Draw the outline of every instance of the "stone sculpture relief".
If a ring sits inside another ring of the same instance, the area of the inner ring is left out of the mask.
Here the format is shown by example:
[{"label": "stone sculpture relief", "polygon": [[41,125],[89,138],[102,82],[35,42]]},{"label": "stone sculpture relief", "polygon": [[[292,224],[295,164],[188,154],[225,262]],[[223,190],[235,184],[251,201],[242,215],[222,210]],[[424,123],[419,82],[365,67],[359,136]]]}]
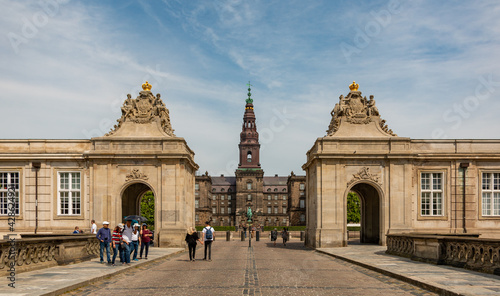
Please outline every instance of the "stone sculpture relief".
[{"label": "stone sculpture relief", "polygon": [[143,90],[136,99],[132,99],[130,94],[127,95],[127,98],[124,102],[121,108],[122,114],[121,118],[117,120],[118,124],[115,125],[105,136],[113,135],[122,125],[123,123],[128,121],[140,124],[155,122],[160,122],[162,128],[165,133],[170,136],[175,136],[175,135],[170,122],[169,111],[161,99],[160,94],[156,94],[156,98],[143,84]]},{"label": "stone sculpture relief", "polygon": [[142,173],[137,169],[133,169],[131,173],[126,176],[126,182],[130,180],[135,179],[148,180],[148,179],[147,175]]},{"label": "stone sculpture relief", "polygon": [[[339,103],[336,103],[331,113],[332,118],[327,131],[327,136],[332,136],[339,128],[341,123],[344,121],[354,124],[367,124],[371,122],[380,122],[380,126],[385,133],[392,136],[398,136],[389,129],[385,123],[385,120],[381,120],[379,112],[372,94],[368,99],[361,96],[361,92],[357,90],[358,85],[354,83],[350,86],[351,90],[346,98],[342,94],[339,98]],[[353,85],[357,86],[353,87]]]},{"label": "stone sculpture relief", "polygon": [[353,183],[360,180],[369,180],[375,182],[375,183],[380,184],[379,181],[379,177],[373,174],[371,174],[368,167],[363,167],[355,174],[353,174],[353,178],[347,183],[347,186],[349,186]]}]

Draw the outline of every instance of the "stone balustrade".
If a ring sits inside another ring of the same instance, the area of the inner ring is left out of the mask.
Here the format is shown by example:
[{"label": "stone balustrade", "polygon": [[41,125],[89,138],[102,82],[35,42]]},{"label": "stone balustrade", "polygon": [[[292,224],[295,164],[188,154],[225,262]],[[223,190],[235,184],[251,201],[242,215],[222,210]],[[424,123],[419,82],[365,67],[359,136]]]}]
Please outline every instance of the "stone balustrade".
[{"label": "stone balustrade", "polygon": [[[15,239],[15,244],[10,240],[0,240],[0,274],[7,274],[12,262],[15,262],[15,268],[16,272],[21,272],[39,269],[58,265],[62,265],[89,260],[98,256],[99,252],[99,242],[94,235],[66,235],[62,236],[45,236],[39,237]],[[12,260],[15,253],[15,261]]]},{"label": "stone balustrade", "polygon": [[492,274],[500,275],[500,239],[493,239],[479,238],[478,235],[451,235],[429,234],[413,234],[391,234],[387,235],[387,249],[386,253],[410,258],[417,261],[422,261],[437,264],[444,264]]}]

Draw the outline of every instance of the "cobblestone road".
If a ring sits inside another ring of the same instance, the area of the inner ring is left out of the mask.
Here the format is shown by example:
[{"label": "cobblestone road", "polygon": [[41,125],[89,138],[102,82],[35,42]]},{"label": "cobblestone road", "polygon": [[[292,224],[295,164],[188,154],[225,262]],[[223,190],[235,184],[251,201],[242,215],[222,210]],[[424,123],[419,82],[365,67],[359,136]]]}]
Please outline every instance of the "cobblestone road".
[{"label": "cobblestone road", "polygon": [[204,251],[200,246],[197,251],[197,262],[189,262],[187,253],[176,255],[165,260],[142,267],[133,268],[128,274],[121,274],[65,294],[68,295],[263,295],[436,295],[427,291],[400,281],[303,247],[303,243],[296,241],[288,242],[286,249],[281,243],[275,247],[267,240],[252,243],[253,247],[248,249],[248,242],[232,241],[214,241],[212,249],[212,262],[202,261]]}]

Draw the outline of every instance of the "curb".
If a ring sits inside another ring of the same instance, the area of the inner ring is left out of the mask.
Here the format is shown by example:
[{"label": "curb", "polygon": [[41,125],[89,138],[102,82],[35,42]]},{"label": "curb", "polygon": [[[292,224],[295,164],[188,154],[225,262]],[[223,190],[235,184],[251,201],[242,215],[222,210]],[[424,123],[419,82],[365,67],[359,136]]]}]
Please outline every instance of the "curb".
[{"label": "curb", "polygon": [[347,262],[357,265],[362,267],[382,274],[391,277],[408,283],[427,290],[431,292],[437,293],[444,296],[463,296],[463,294],[457,293],[432,284],[427,283],[420,280],[414,279],[398,273],[393,272],[377,267],[347,258],[339,255],[333,254],[320,250],[316,250],[316,252],[340,259]]},{"label": "curb", "polygon": [[61,288],[57,290],[49,292],[45,294],[42,294],[42,296],[53,296],[60,295],[67,292],[77,289],[95,282],[102,280],[106,278],[126,272],[130,271],[133,268],[146,266],[159,261],[176,255],[182,253],[186,252],[186,250],[182,250],[166,255],[157,258],[137,265],[132,266],[104,275],[83,281],[79,283],[73,284],[69,286]]}]

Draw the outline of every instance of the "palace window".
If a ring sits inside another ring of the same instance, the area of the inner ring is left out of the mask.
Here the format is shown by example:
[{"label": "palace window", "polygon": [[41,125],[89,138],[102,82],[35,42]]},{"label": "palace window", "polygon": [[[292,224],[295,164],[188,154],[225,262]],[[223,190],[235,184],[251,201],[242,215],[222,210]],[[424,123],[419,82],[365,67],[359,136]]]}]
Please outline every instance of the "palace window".
[{"label": "palace window", "polygon": [[270,200],[271,200],[271,195],[267,195],[267,199]]},{"label": "palace window", "polygon": [[304,196],[305,194],[304,190],[303,192],[302,190],[300,193],[300,196]]},{"label": "palace window", "polygon": [[227,198],[229,200],[231,200],[232,196],[231,198],[231,195],[228,195]]},{"label": "palace window", "polygon": [[224,192],[226,190],[223,188],[222,187],[221,192]]},{"label": "palace window", "polygon": [[268,214],[272,214],[272,208],[270,207],[268,207]]},{"label": "palace window", "polygon": [[299,203],[299,207],[301,208],[305,208],[305,200],[300,200]]},{"label": "palace window", "polygon": [[197,190],[195,193],[195,196],[199,196],[199,192]]},{"label": "palace window", "polygon": [[282,213],[285,214],[287,213],[287,208],[285,207],[282,208]]},{"label": "palace window", "polygon": [[443,173],[421,173],[421,216],[443,216]]},{"label": "palace window", "polygon": [[274,213],[277,214],[278,214],[278,207],[275,207],[274,209]]},{"label": "palace window", "polygon": [[195,208],[199,208],[199,200],[195,200]]},{"label": "palace window", "polygon": [[199,190],[199,183],[195,183],[195,190]]},{"label": "palace window", "polygon": [[[15,215],[19,215],[20,211],[19,206],[19,172],[1,172],[0,175],[0,215],[6,215],[12,212],[12,208],[14,208]],[[12,202],[12,195],[9,201],[9,188],[14,189],[15,193],[14,198],[14,206],[9,206]]]},{"label": "palace window", "polygon": [[274,200],[278,200],[278,195],[275,195],[274,198]]},{"label": "palace window", "polygon": [[253,183],[249,182],[247,184],[247,190],[251,190],[252,188],[252,184]]},{"label": "palace window", "polygon": [[213,200],[216,200],[218,198],[216,197],[218,196],[214,195],[212,196]]},{"label": "palace window", "polygon": [[221,200],[224,200],[225,199],[225,195],[221,195]]},{"label": "palace window", "polygon": [[250,194],[247,195],[247,200],[250,201],[252,200],[252,195]]},{"label": "palace window", "polygon": [[251,151],[248,151],[247,156],[247,162],[251,162],[252,160],[252,155]]},{"label": "palace window", "polygon": [[227,210],[228,214],[231,214],[231,207],[228,207],[228,212]]},{"label": "palace window", "polygon": [[195,222],[199,222],[199,216],[197,213],[195,216]]},{"label": "palace window", "polygon": [[217,213],[217,210],[214,206],[212,209],[212,213],[215,214]]},{"label": "palace window", "polygon": [[482,173],[482,216],[500,216],[500,173]]},{"label": "palace window", "polygon": [[269,188],[268,187],[267,192],[271,192],[271,188]]},{"label": "palace window", "polygon": [[305,190],[305,184],[304,183],[300,183],[299,188],[301,190]]},{"label": "palace window", "polygon": [[283,200],[287,200],[287,196],[285,195],[282,196]]},{"label": "palace window", "polygon": [[300,222],[305,222],[306,218],[305,214],[301,214],[300,217]]},{"label": "palace window", "polygon": [[59,182],[58,191],[58,195],[59,215],[81,215],[81,185],[80,172],[59,172],[58,177],[58,184]]},{"label": "palace window", "polygon": [[220,209],[220,213],[223,214],[224,214],[225,211],[223,210],[226,208],[222,207]]},{"label": "palace window", "polygon": [[279,190],[276,188],[275,187],[274,192],[277,192]]}]

